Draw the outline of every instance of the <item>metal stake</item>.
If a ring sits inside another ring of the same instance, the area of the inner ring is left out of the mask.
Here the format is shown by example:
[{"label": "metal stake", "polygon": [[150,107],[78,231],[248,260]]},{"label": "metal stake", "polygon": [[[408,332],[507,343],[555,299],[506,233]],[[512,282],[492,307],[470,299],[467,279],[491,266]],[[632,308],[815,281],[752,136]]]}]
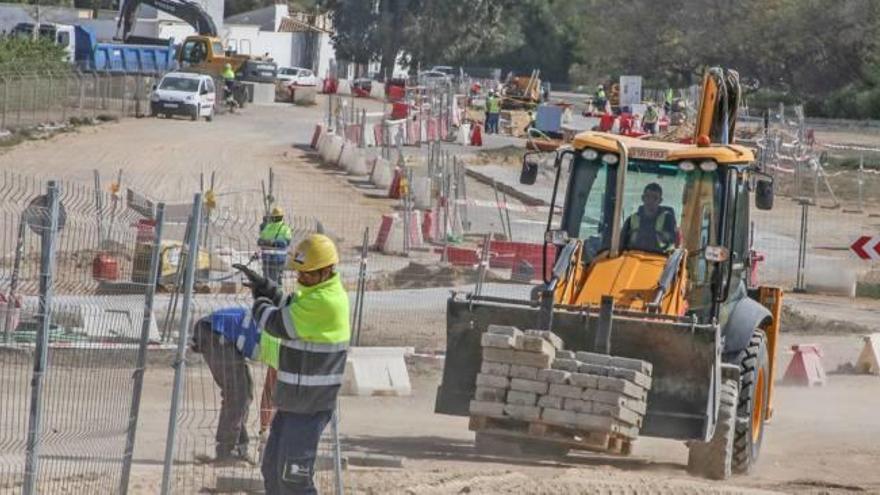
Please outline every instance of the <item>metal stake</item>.
[{"label": "metal stake", "polygon": [[37,335],[35,343],[34,362],[27,440],[23,493],[29,495],[37,493],[37,479],[39,471],[39,465],[42,418],[42,393],[43,381],[47,366],[53,292],[54,253],[59,217],[59,191],[55,181],[49,181],[47,194],[48,202],[48,230],[41,231],[40,288]]},{"label": "metal stake", "polygon": [[154,243],[151,255],[148,284],[145,288],[144,307],[140,341],[137,354],[126,444],[123,459],[122,473],[120,480],[119,493],[123,495],[127,494],[136,435],[146,362],[146,350],[149,339],[150,324],[153,318],[153,309],[155,290],[158,280],[159,263],[163,229],[165,204],[160,202],[157,206]]},{"label": "metal stake", "polygon": [[186,351],[191,314],[191,309],[195,271],[197,266],[199,230],[202,212],[202,194],[196,193],[193,199],[193,206],[189,225],[190,231],[188,249],[184,279],[184,294],[182,306],[175,363],[175,371],[170,413],[167,434],[161,490],[161,495],[168,495],[170,491],[170,486],[177,428],[177,418],[184,379]]}]

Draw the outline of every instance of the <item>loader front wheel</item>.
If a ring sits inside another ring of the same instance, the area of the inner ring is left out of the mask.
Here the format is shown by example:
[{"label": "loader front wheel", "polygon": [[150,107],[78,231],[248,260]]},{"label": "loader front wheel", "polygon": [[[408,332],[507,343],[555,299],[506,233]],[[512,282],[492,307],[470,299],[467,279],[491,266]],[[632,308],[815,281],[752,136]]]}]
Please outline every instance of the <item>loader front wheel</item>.
[{"label": "loader front wheel", "polygon": [[741,474],[749,472],[758,459],[764,435],[764,422],[767,416],[769,393],[769,358],[764,331],[756,330],[752,336],[748,346],[738,354],[737,361],[740,367],[741,378],[733,463],[733,472]]},{"label": "loader front wheel", "polygon": [[694,475],[716,480],[723,480],[729,478],[732,470],[733,460],[739,385],[735,380],[725,380],[722,384],[719,411],[715,431],[709,442],[689,442],[688,472]]}]

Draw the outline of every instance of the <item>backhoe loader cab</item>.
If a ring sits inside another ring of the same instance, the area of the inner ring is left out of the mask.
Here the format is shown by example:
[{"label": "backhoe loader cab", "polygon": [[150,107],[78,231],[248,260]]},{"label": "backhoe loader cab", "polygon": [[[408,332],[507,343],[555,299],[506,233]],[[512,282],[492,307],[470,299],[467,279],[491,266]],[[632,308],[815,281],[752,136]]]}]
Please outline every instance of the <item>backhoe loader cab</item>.
[{"label": "backhoe loader cab", "polygon": [[[576,136],[570,148],[556,152],[556,180],[545,239],[546,261],[554,270],[528,301],[470,294],[453,294],[447,305],[447,350],[443,380],[438,390],[436,412],[467,415],[468,400],[473,396],[475,377],[481,363],[479,339],[490,323],[551,330],[561,337],[567,349],[593,351],[653,362],[654,374],[641,435],[685,440],[689,447],[688,467],[694,473],[717,479],[748,471],[758,458],[765,422],[770,417],[776,346],[782,293],[778,288],[750,286],[750,197],[757,192],[756,205],[764,209],[772,205],[772,187],[755,164],[751,150],[738,145],[692,145],[640,140],[612,134],[589,132]],[[526,155],[520,182],[533,183],[538,166]],[[562,179],[567,180],[564,197],[557,200]]]}]

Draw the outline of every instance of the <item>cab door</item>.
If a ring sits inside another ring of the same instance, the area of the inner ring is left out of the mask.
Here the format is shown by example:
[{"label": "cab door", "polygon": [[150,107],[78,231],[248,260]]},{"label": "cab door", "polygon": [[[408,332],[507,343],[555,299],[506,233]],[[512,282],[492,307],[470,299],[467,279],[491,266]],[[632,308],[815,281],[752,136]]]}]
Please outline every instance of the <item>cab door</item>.
[{"label": "cab door", "polygon": [[200,85],[200,92],[199,97],[201,113],[203,115],[207,115],[211,114],[213,108],[216,100],[216,91],[214,83],[211,78],[204,78]]}]

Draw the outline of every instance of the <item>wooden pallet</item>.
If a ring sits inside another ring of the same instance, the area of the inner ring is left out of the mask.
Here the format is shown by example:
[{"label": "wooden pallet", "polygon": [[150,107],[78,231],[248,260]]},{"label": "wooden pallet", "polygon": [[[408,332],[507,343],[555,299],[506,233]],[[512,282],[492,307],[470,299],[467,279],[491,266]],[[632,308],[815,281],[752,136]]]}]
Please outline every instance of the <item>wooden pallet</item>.
[{"label": "wooden pallet", "polygon": [[555,443],[573,449],[592,451],[625,456],[631,453],[633,440],[612,432],[587,431],[545,423],[539,420],[531,421],[526,421],[509,418],[503,418],[483,416],[470,416],[469,428],[471,431],[518,438],[539,439],[543,441]]}]

